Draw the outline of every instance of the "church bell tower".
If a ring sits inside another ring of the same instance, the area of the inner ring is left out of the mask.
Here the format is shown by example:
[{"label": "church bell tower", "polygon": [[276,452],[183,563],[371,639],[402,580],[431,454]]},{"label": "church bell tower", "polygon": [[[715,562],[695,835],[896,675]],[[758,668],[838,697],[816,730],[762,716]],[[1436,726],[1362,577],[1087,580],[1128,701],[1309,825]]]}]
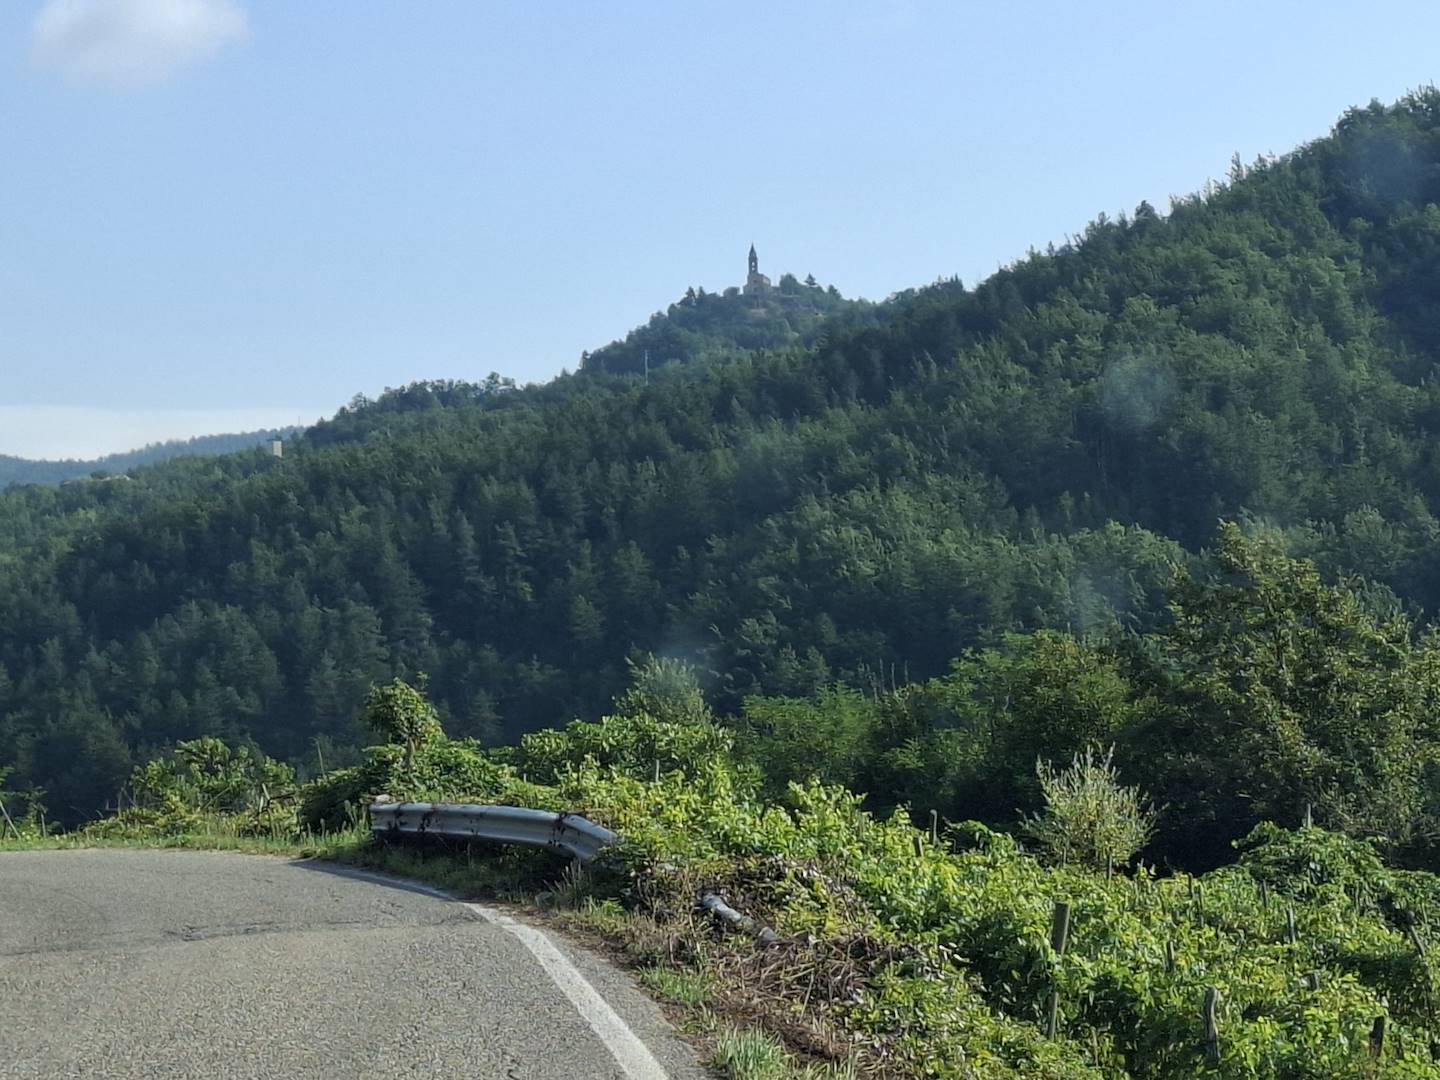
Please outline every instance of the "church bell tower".
[{"label": "church bell tower", "polygon": [[748,258],[748,272],[746,282],[742,292],[746,295],[761,295],[769,291],[771,283],[767,277],[759,272],[758,265],[758,258],[753,242],[750,248]]}]

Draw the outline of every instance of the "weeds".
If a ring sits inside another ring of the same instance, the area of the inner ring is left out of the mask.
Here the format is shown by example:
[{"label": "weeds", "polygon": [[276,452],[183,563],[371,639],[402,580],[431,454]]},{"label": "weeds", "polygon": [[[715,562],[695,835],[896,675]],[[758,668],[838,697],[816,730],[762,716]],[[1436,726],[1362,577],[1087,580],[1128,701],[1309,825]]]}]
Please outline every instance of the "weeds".
[{"label": "weeds", "polygon": [[712,976],[700,971],[679,970],[659,965],[653,965],[637,970],[638,980],[662,999],[684,1007],[697,1009],[708,1004],[713,996]]},{"label": "weeds", "polygon": [[717,1037],[713,1061],[728,1080],[787,1080],[792,1074],[785,1051],[775,1039],[762,1031],[731,1029],[722,1030]]}]

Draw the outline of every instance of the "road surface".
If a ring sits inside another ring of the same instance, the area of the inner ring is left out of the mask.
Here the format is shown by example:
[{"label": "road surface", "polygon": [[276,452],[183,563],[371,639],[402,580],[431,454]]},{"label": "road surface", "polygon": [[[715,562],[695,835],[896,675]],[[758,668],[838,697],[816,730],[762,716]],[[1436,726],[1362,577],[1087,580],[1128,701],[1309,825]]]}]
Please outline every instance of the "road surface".
[{"label": "road surface", "polygon": [[215,1078],[219,1080],[321,1080],[410,1078],[482,1080],[695,1080],[706,1075],[650,1002],[624,976],[593,957],[491,910],[450,900],[406,883],[368,877],[328,864],[224,853],[98,850],[0,853],[0,1078]]}]

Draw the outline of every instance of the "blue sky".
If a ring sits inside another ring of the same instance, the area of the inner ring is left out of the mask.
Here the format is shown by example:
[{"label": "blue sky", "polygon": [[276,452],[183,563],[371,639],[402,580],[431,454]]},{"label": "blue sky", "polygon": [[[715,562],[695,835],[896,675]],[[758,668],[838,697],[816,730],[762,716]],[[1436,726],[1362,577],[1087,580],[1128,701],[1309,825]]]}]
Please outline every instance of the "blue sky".
[{"label": "blue sky", "polygon": [[970,284],[1023,252],[1146,199],[1158,206],[1223,174],[1233,152],[1249,160],[1324,134],[1343,109],[1436,80],[1440,5],[1415,3],[921,3],[525,3],[244,0],[6,0],[0,21],[0,454],[87,455],[153,439],[328,415],[352,396],[421,378],[481,378],[493,369],[523,381],[545,380],[698,284],[714,291],[741,280],[752,240],[772,277],[787,270],[872,298],[957,273]]}]

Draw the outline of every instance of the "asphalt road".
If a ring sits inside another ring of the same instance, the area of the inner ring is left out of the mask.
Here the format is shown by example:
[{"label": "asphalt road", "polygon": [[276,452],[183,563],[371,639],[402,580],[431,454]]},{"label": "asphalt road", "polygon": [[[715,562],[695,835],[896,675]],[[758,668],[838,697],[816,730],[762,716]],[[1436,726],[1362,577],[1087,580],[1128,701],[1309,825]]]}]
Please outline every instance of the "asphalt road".
[{"label": "asphalt road", "polygon": [[694,1080],[705,1075],[691,1050],[675,1038],[655,1006],[622,975],[591,955],[498,915],[396,883],[362,879],[327,864],[231,854],[110,850],[0,853],[0,1078],[191,1078],[291,1080],[495,1078],[499,1080]]}]

